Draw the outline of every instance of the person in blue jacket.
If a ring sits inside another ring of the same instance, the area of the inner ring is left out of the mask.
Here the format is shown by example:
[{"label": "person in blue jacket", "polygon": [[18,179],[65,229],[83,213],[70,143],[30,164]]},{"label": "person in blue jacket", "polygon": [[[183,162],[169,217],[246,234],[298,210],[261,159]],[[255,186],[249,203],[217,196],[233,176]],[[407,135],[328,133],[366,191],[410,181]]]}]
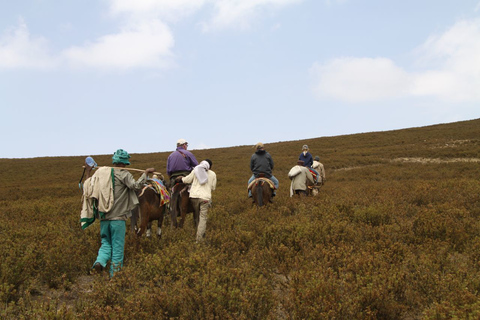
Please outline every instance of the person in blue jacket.
[{"label": "person in blue jacket", "polygon": [[316,170],[312,168],[313,162],[313,157],[309,151],[309,149],[308,145],[303,145],[302,148],[302,152],[300,155],[298,160],[302,161],[304,162],[304,166],[311,170],[312,171],[316,174],[315,179],[315,183],[317,183],[318,182],[319,174]]}]

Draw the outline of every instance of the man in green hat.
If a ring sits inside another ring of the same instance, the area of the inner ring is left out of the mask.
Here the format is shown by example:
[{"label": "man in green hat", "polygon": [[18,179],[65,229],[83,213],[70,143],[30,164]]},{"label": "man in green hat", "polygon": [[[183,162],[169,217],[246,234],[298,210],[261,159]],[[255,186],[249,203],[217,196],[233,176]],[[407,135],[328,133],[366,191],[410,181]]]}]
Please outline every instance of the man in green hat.
[{"label": "man in green hat", "polygon": [[[100,224],[101,245],[95,262],[92,268],[99,272],[103,271],[110,260],[110,276],[121,269],[123,265],[126,227],[126,221],[131,215],[131,210],[138,205],[139,202],[135,191],[141,189],[146,181],[148,174],[155,172],[154,168],[147,168],[136,182],[131,173],[121,169],[130,164],[129,160],[130,156],[124,149],[118,149],[114,154],[112,158],[113,168],[113,205],[108,212],[99,212]],[[92,167],[85,164],[87,174],[87,178],[90,177]],[[112,174],[107,172],[107,179],[112,179]]]}]

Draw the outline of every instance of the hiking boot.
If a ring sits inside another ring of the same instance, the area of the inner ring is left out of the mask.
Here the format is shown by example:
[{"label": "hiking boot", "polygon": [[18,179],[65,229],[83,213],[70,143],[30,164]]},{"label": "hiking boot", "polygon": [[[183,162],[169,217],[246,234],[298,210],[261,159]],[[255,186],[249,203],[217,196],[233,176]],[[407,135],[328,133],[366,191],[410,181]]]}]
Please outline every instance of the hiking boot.
[{"label": "hiking boot", "polygon": [[93,265],[95,266],[93,267],[97,273],[99,273],[103,272],[104,268],[99,262],[97,262]]}]

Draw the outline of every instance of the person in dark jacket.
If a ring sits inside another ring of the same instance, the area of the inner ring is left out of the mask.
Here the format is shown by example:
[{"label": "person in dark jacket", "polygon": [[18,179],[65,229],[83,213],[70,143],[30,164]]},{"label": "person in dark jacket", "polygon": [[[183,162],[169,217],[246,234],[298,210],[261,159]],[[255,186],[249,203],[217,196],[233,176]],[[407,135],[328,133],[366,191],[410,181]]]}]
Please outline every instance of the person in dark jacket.
[{"label": "person in dark jacket", "polygon": [[316,170],[312,168],[313,162],[313,157],[309,151],[308,145],[303,145],[302,149],[302,153],[300,155],[298,160],[304,162],[304,166],[308,168],[308,169],[312,171],[316,174],[314,179],[315,183],[317,183],[319,178],[319,174]]},{"label": "person in dark jacket", "polygon": [[[276,193],[276,189],[278,189],[279,185],[278,179],[274,175],[273,177],[272,171],[274,167],[274,163],[272,158],[270,154],[265,150],[263,143],[260,142],[255,145],[255,153],[251,157],[250,164],[250,168],[252,172],[252,175],[248,182],[248,186],[256,178],[257,178],[262,174],[273,182],[275,187],[273,191],[273,197]],[[252,197],[250,189],[247,196]]]}]

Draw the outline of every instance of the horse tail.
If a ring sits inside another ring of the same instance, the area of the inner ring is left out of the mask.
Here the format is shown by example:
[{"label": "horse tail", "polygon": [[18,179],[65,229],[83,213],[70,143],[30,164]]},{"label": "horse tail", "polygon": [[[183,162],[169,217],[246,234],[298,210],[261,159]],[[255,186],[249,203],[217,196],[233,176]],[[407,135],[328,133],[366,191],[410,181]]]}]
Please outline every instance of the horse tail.
[{"label": "horse tail", "polygon": [[257,194],[258,206],[260,207],[264,205],[263,200],[263,191],[264,183],[265,182],[261,181],[257,184],[256,192]]}]

